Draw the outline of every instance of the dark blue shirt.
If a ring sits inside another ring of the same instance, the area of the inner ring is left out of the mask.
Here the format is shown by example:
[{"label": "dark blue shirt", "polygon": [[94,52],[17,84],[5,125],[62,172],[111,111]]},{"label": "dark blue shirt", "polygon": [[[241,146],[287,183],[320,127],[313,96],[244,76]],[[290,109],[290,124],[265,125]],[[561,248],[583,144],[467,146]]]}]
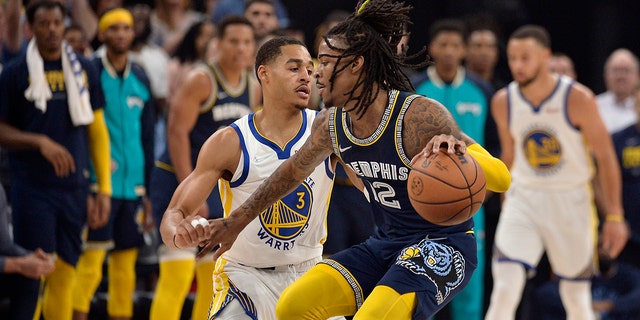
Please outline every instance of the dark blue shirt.
[{"label": "dark blue shirt", "polygon": [[[39,150],[9,150],[9,160],[12,181],[27,181],[36,185],[69,188],[86,187],[88,183],[88,168],[89,158],[87,126],[74,126],[71,120],[67,99],[61,60],[53,61],[44,61],[45,75],[52,91],[52,97],[47,103],[47,109],[44,113],[35,107],[35,104],[24,97],[24,93],[29,85],[29,75],[27,69],[26,55],[24,54],[7,64],[0,76],[0,120],[22,131],[45,135],[65,147],[71,154],[75,162],[76,172],[62,178],[57,177],[53,167],[42,155]],[[104,98],[95,67],[87,60],[82,57],[78,56],[89,89],[92,108],[96,109],[104,107]]]}]

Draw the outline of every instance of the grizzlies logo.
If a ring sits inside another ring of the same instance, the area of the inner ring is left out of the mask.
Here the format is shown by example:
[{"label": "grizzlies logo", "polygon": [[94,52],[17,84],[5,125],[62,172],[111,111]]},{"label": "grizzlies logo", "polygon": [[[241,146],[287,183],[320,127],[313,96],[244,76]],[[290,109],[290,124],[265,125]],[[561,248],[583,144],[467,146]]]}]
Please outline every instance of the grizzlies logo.
[{"label": "grizzlies logo", "polygon": [[276,202],[260,214],[260,221],[264,229],[272,236],[281,240],[286,240],[294,238],[304,230],[309,220],[311,212],[313,197],[310,186],[305,182],[300,185],[292,192]]},{"label": "grizzlies logo", "polygon": [[460,252],[453,249],[452,247],[425,239],[416,245],[405,248],[398,257],[396,261],[397,265],[405,267],[413,273],[426,276],[437,288],[436,300],[438,305],[442,304],[447,298],[452,290],[459,286],[463,281],[465,277],[465,262],[464,258]]},{"label": "grizzlies logo", "polygon": [[562,149],[559,141],[554,135],[544,130],[539,130],[539,129],[530,132],[524,137],[523,148],[526,159],[531,167],[537,170],[547,170],[555,168],[560,162],[562,154]]}]

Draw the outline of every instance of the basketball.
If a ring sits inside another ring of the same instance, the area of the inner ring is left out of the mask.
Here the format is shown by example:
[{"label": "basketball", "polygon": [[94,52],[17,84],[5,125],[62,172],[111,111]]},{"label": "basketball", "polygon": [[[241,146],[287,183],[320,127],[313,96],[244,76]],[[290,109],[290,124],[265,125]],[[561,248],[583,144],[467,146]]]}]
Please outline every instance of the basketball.
[{"label": "basketball", "polygon": [[426,158],[422,155],[415,163],[409,173],[408,180],[408,192],[410,201],[415,210],[426,220],[437,225],[448,226],[459,224],[471,218],[481,206],[484,200],[486,191],[486,183],[483,171],[473,157],[467,154],[448,154],[444,148]]}]

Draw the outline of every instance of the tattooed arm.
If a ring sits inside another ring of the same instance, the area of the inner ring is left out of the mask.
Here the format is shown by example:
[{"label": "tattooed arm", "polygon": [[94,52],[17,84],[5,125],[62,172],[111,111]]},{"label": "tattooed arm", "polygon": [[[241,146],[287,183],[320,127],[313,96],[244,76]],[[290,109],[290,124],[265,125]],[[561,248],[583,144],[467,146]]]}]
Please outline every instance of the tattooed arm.
[{"label": "tattooed arm", "polygon": [[403,130],[402,135],[404,150],[409,158],[413,158],[423,152],[428,156],[446,142],[450,153],[454,153],[455,148],[464,153],[467,145],[476,143],[462,132],[449,111],[441,104],[435,100],[427,98],[417,98],[412,103],[408,109],[403,122]]},{"label": "tattooed arm", "polygon": [[490,154],[481,146],[461,131],[459,127],[447,109],[435,100],[418,98],[413,103],[405,116],[403,134],[406,156],[413,157],[412,162],[416,160],[419,155],[423,154],[427,156],[435,152],[446,143],[449,153],[453,153],[457,150],[463,153],[468,152],[479,164],[485,175],[488,189],[495,192],[505,192],[510,186],[511,178],[508,168],[504,163]]},{"label": "tattooed arm", "polygon": [[210,225],[211,235],[209,242],[200,252],[198,256],[203,256],[219,244],[220,248],[214,254],[215,260],[224,252],[229,250],[240,232],[266,208],[290,192],[312,173],[314,169],[333,153],[328,127],[329,109],[321,111],[314,121],[311,134],[299,151],[280,165],[257,189],[240,207],[231,212],[227,218],[213,220]]}]

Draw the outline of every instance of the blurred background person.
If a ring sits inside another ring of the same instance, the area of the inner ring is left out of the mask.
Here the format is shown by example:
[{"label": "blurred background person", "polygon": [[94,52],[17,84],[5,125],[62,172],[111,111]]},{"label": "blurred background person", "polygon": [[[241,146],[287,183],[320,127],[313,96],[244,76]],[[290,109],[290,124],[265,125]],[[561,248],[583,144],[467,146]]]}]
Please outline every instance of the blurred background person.
[{"label": "blurred background person", "polygon": [[152,32],[149,41],[162,47],[169,55],[173,54],[182,38],[192,24],[207,18],[204,14],[191,9],[189,0],[156,0],[154,9],[151,14],[151,28]]},{"label": "blurred background person", "polygon": [[110,137],[112,196],[111,212],[106,226],[89,230],[76,270],[76,281],[73,294],[74,320],[88,320],[92,299],[102,279],[103,264],[108,250],[108,294],[107,307],[108,315],[114,319],[131,319],[133,315],[133,296],[136,285],[136,262],[139,248],[144,244],[143,233],[151,215],[151,207],[147,194],[149,178],[154,159],[153,152],[154,117],[155,113],[149,81],[141,67],[132,63],[128,57],[129,48],[134,39],[133,18],[129,10],[117,8],[108,11],[102,15],[99,24],[98,37],[104,43],[106,51],[102,57],[96,57],[93,61],[99,72],[106,103],[104,109],[106,122]]},{"label": "blurred background person", "polygon": [[63,35],[68,44],[73,48],[76,53],[81,55],[87,58],[91,58],[93,51],[85,34],[83,29],[77,25],[71,25],[66,27]]},{"label": "blurred background person", "polygon": [[256,35],[256,41],[261,42],[264,37],[274,32],[280,28],[279,21],[276,15],[276,8],[274,2],[271,0],[248,0],[245,6],[244,15],[253,25]]},{"label": "blurred background person", "polygon": [[25,319],[26,314],[22,314],[18,312],[22,309],[20,305],[29,300],[28,292],[21,284],[21,278],[25,278],[39,279],[53,271],[54,267],[54,256],[46,253],[39,248],[31,252],[14,243],[10,226],[10,207],[4,189],[0,183],[0,299],[8,299],[9,304],[8,309],[4,308],[0,308],[0,315],[3,319],[18,320]]},{"label": "blurred background person", "polygon": [[574,80],[577,80],[577,74],[574,65],[573,61],[567,54],[560,52],[554,52],[549,59],[549,70],[554,73],[560,74],[561,75],[565,75]]},{"label": "blurred background person", "polygon": [[[213,12],[212,18],[214,24],[218,24],[224,17],[232,15],[241,15],[245,12],[246,4],[248,0],[219,0],[214,7]],[[275,5],[276,9],[276,13],[279,25],[282,28],[286,28],[290,26],[290,21],[287,8],[282,0],[273,0],[273,4]]]},{"label": "blurred background person", "polygon": [[173,97],[181,83],[184,81],[186,75],[194,68],[195,64],[208,62],[206,55],[208,46],[215,35],[215,27],[210,21],[200,21],[191,26],[176,49],[167,67],[167,76],[169,83],[168,94],[169,100]]},{"label": "blurred background person", "polygon": [[[631,231],[629,240],[618,258],[619,261],[630,264],[640,269],[640,197],[638,196],[640,189],[640,120],[636,121],[635,123],[613,134],[612,138],[614,143],[619,163],[621,168],[623,185],[622,187],[623,197],[623,204],[625,211],[625,215]],[[640,90],[636,89],[635,94],[634,110],[639,120],[640,118]]]},{"label": "blurred background person", "polygon": [[467,39],[467,52],[465,58],[465,66],[468,71],[478,76],[487,82],[491,84],[494,90],[500,89],[506,85],[505,80],[500,79],[495,72],[499,57],[498,39],[496,33],[488,27],[478,27],[478,29],[471,30]]},{"label": "blurred background person", "polygon": [[640,76],[639,62],[637,56],[628,49],[621,48],[613,51],[606,61],[604,69],[604,78],[607,91],[596,96],[596,100],[600,114],[609,132],[613,133],[627,127],[636,122],[637,116],[634,110],[635,97],[633,95],[633,91],[638,87]]},{"label": "blurred background person", "polygon": [[[45,252],[57,254],[54,271],[48,275],[45,287],[42,310],[47,319],[70,319],[72,315],[72,289],[75,278],[75,266],[82,250],[82,230],[85,224],[94,229],[107,224],[109,214],[111,189],[109,139],[103,114],[104,99],[95,67],[63,42],[65,7],[57,1],[32,1],[26,11],[28,21],[34,35],[26,51],[5,67],[0,77],[0,144],[10,149],[12,222],[16,242],[28,250],[42,248]],[[20,285],[21,289],[32,290],[30,299],[25,299],[23,312],[32,314],[22,319],[31,319],[38,301],[40,281],[28,279]],[[89,194],[88,168],[90,159],[97,173],[99,187],[95,197]],[[88,200],[96,200],[94,210],[88,210]]]}]

